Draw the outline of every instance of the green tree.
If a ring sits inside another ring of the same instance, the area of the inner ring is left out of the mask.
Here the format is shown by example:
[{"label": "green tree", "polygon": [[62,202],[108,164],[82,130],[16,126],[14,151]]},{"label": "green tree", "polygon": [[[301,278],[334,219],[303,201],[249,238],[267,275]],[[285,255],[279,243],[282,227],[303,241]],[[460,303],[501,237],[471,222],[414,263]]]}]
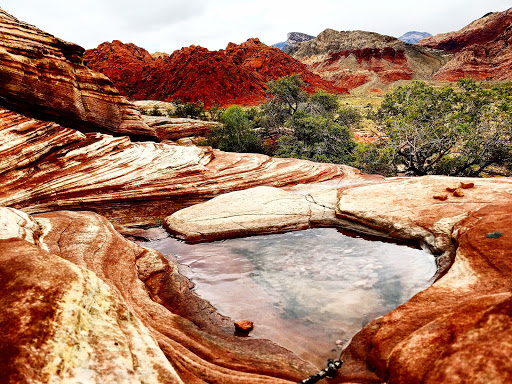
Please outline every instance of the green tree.
[{"label": "green tree", "polygon": [[352,139],[350,131],[345,127],[339,125],[331,119],[318,115],[313,115],[309,114],[303,110],[298,110],[286,125],[294,130],[292,136],[283,136],[278,139],[278,146],[276,155],[279,157],[292,157],[302,159],[306,159],[319,162],[348,163],[352,160],[352,151],[356,145]]},{"label": "green tree", "polygon": [[299,73],[294,75],[285,76],[276,80],[270,80],[267,84],[267,101],[262,107],[262,125],[268,128],[283,126],[288,119],[296,113],[301,103],[305,102],[308,98],[305,89],[306,84],[302,79]]},{"label": "green tree", "polygon": [[337,95],[331,94],[323,90],[318,90],[312,95],[311,95],[307,103],[308,112],[314,114],[321,115],[328,118],[334,119],[334,118],[338,112],[340,105]]},{"label": "green tree", "polygon": [[437,89],[429,86],[423,82],[414,82],[410,85],[399,87],[385,97],[377,115],[387,139],[374,147],[361,148],[356,151],[357,164],[365,171],[378,168],[385,169],[388,174],[396,173],[402,171],[409,175],[420,175],[435,174],[477,176],[494,164],[509,165],[512,159],[510,141],[512,131],[510,111],[507,111],[509,104],[503,102],[503,94],[510,94],[510,88],[484,89],[471,79],[461,79],[458,84],[458,89],[447,88]]},{"label": "green tree", "polygon": [[220,119],[223,124],[213,128],[211,132],[207,137],[206,144],[224,151],[239,152],[245,153],[248,152],[262,152],[262,141],[253,128],[253,124],[244,110],[239,106],[234,105],[228,108],[222,115]]}]

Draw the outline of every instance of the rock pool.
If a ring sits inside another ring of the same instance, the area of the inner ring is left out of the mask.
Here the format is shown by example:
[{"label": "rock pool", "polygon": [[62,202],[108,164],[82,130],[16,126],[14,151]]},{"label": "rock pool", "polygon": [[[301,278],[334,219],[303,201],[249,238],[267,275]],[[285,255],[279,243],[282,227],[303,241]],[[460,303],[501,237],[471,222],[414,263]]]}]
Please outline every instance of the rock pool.
[{"label": "rock pool", "polygon": [[326,359],[338,357],[335,340],[342,340],[345,344],[369,321],[391,311],[431,284],[436,268],[434,257],[424,251],[403,245],[366,239],[353,235],[344,234],[333,228],[317,228],[309,230],[228,240],[190,245],[170,237],[140,244],[146,247],[157,249],[168,257],[176,258],[182,266],[181,272],[192,280],[199,295],[210,302],[222,314],[237,320],[247,319],[254,321],[255,327],[249,336],[270,339],[318,366],[323,367]]}]

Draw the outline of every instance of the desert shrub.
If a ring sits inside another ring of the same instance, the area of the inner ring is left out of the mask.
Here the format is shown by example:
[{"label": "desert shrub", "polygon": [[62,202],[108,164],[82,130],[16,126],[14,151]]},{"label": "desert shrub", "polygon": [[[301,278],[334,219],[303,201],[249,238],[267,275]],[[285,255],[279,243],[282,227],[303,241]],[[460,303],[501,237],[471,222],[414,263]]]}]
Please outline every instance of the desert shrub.
[{"label": "desert shrub", "polygon": [[330,94],[324,90],[317,90],[314,94],[310,96],[306,103],[305,107],[309,109],[308,112],[314,114],[321,115],[333,119],[338,112],[340,105],[337,95]]},{"label": "desert shrub", "polygon": [[160,110],[158,106],[158,105],[155,104],[148,112],[147,114],[150,116],[163,116],[163,114]]},{"label": "desert shrub", "polygon": [[281,157],[291,157],[310,160],[320,162],[347,163],[352,160],[352,152],[356,145],[352,140],[350,131],[345,127],[341,126],[331,119],[318,115],[313,115],[308,113],[303,110],[298,110],[286,125],[294,130],[292,136],[283,136],[278,139],[278,143],[276,156]]},{"label": "desert shrub", "polygon": [[210,119],[210,120],[215,121],[220,121],[220,119],[222,115],[226,110],[225,108],[219,106],[218,104],[214,103],[213,104],[209,110],[208,111]]},{"label": "desert shrub", "polygon": [[391,93],[386,95],[380,108],[377,113],[377,119],[388,139],[371,147],[361,148],[356,151],[356,163],[365,171],[382,168],[388,173],[404,172],[409,175],[442,174],[456,176],[479,176],[492,165],[509,166],[512,162],[511,146],[510,141],[512,133],[511,116],[511,87],[503,86],[491,89],[485,89],[471,79],[461,79],[458,84],[458,89],[449,88],[435,89],[422,82],[414,82],[409,85],[399,87]]},{"label": "desert shrub", "polygon": [[205,144],[224,151],[239,152],[254,152],[259,153],[263,151],[261,139],[255,131],[253,123],[245,111],[239,106],[234,105],[228,108],[219,119],[223,124],[213,128],[210,134],[207,136]]},{"label": "desert shrub", "polygon": [[355,129],[359,128],[360,124],[363,119],[363,115],[358,108],[350,106],[342,106],[337,109],[337,116],[336,120],[340,125],[348,127],[350,129]]},{"label": "desert shrub", "polygon": [[198,119],[205,119],[206,117],[204,105],[201,101],[192,103],[193,102],[188,102],[183,104],[181,100],[174,100],[173,103],[175,107],[174,111],[170,111],[169,117],[193,118]]},{"label": "desert shrub", "polygon": [[262,107],[262,115],[261,124],[268,128],[283,126],[286,121],[298,110],[301,103],[305,102],[308,98],[305,89],[306,84],[298,73],[293,75],[285,76],[276,80],[270,80],[267,84],[267,100]]}]

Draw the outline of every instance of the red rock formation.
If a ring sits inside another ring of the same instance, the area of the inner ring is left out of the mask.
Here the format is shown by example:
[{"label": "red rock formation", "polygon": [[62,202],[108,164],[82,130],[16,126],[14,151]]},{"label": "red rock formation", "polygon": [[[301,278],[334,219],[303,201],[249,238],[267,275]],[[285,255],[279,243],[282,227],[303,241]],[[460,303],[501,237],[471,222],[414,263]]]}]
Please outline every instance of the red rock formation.
[{"label": "red rock formation", "polygon": [[277,49],[273,47],[267,46],[259,41],[259,39],[250,39],[239,45],[231,43],[226,48],[226,56],[230,57],[236,65],[240,65],[261,75],[264,82],[277,79],[284,76],[296,73],[300,73],[302,78],[308,85],[308,93],[312,94],[317,89],[323,89],[332,93],[347,93],[346,88],[342,86],[336,87],[330,82],[313,73],[302,63]]},{"label": "red rock formation", "polygon": [[445,202],[432,199],[433,194],[442,192],[448,186],[460,180],[455,178],[426,177],[397,180],[390,183],[343,190],[339,201],[337,216],[380,230],[396,238],[419,240],[436,252],[444,254],[439,260],[444,271],[453,262],[450,270],[433,285],[387,315],[370,322],[354,339],[342,357],[345,363],[341,370],[340,383],[364,382],[369,383],[391,382],[400,384],[419,383],[508,383],[512,378],[508,357],[511,352],[512,304],[510,265],[506,250],[511,246],[510,237],[488,238],[487,234],[494,232],[506,232],[512,222],[510,211],[512,200],[508,190],[511,184],[510,179],[473,179],[474,188],[468,189],[464,198],[450,198]]},{"label": "red rock formation", "polygon": [[142,100],[147,99],[146,94],[149,95],[145,87],[146,76],[155,65],[156,60],[147,51],[133,44],[124,44],[118,40],[115,40],[111,43],[102,43],[95,49],[85,51],[84,57],[89,67],[107,76],[114,84],[121,94],[128,96],[132,98]]},{"label": "red rock formation", "polygon": [[30,217],[18,211],[0,207],[0,232],[0,280],[4,284],[0,296],[3,304],[0,319],[4,334],[0,342],[1,382],[46,382],[58,379],[65,381],[83,381],[85,377],[93,382],[116,383],[243,383],[290,383],[305,377],[312,369],[283,349],[266,341],[234,337],[232,322],[218,315],[210,305],[199,298],[191,291],[189,282],[177,273],[177,266],[169,263],[159,252],[142,248],[120,236],[106,219],[89,212],[55,212]]},{"label": "red rock formation", "polygon": [[444,50],[455,53],[455,57],[438,71],[434,76],[435,80],[456,81],[460,78],[469,77],[479,80],[512,80],[512,9],[509,10],[490,14],[473,22],[459,31],[438,35],[421,40],[418,44],[427,47]]},{"label": "red rock formation", "polygon": [[179,99],[185,102],[201,101],[209,108],[213,103],[225,106],[233,104],[254,105],[263,102],[265,97],[266,81],[299,72],[309,86],[310,93],[319,88],[336,93],[345,93],[346,89],[337,87],[309,71],[303,64],[277,49],[264,45],[257,39],[250,39],[241,45],[229,44],[226,50],[213,51],[197,46],[183,48],[162,59],[152,59],[148,52],[131,44],[126,45],[117,41],[102,44],[97,48],[86,52],[85,57],[90,67],[109,76],[124,94],[133,99],[149,99],[167,101]]},{"label": "red rock formation", "polygon": [[146,138],[152,137],[146,124],[142,122],[138,110],[119,94],[110,81],[102,74],[92,71],[83,64],[84,49],[76,45],[57,38],[17,19],[0,9],[0,104],[29,115],[58,122],[64,125],[85,131],[99,131],[117,134],[129,134]]},{"label": "red rock formation", "polygon": [[0,108],[0,182],[0,205],[24,208],[31,212],[38,212],[59,209],[87,209],[102,213],[118,223],[151,224],[179,209],[211,198],[219,194],[260,185],[282,186],[313,182],[358,178],[357,171],[349,167],[332,164],[321,164],[293,159],[277,159],[255,154],[226,153],[208,148],[186,147],[161,143],[141,142],[132,142],[126,137],[117,138],[107,135],[92,133],[86,134],[48,122],[39,121]]},{"label": "red rock formation", "polygon": [[391,37],[369,32],[355,31],[350,32],[328,29],[319,34],[315,39],[299,44],[292,52],[293,56],[303,62],[314,72],[340,86],[345,86],[351,89],[370,83],[374,87],[381,86],[400,80],[427,79],[447,61],[446,57],[431,50],[410,45]]}]

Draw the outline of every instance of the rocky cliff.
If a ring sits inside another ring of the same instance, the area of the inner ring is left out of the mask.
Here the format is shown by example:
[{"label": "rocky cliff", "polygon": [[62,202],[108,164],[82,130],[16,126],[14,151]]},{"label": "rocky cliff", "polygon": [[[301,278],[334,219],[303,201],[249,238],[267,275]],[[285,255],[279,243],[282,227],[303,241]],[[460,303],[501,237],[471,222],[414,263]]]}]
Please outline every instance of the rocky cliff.
[{"label": "rocky cliff", "polygon": [[449,60],[450,54],[445,54],[432,50],[407,44],[393,37],[370,32],[358,31],[336,31],[328,28],[312,40],[300,44],[290,53],[296,58],[302,61],[314,72],[340,86],[344,85],[351,89],[365,85],[365,89],[370,88],[380,88],[397,80],[428,79],[443,65]]},{"label": "rocky cliff", "polygon": [[298,44],[302,42],[311,40],[315,37],[304,33],[298,32],[289,32],[287,35],[287,39],[285,42],[277,43],[272,46],[280,49],[285,52],[289,52],[292,49]]},{"label": "rocky cliff", "polygon": [[151,137],[148,126],[141,120],[139,112],[114,88],[110,80],[102,74],[93,71],[84,65],[84,49],[77,45],[66,42],[40,30],[32,25],[22,22],[0,9],[0,105],[35,117],[55,121],[66,126],[89,132],[93,131],[108,132],[114,134],[129,134],[143,138]]},{"label": "rocky cliff", "polygon": [[300,72],[312,93],[317,87],[336,93],[346,92],[346,88],[338,87],[314,74],[303,64],[275,48],[267,46],[256,39],[250,39],[241,45],[229,44],[226,50],[213,51],[197,46],[190,46],[173,52],[170,56],[154,59],[147,51],[132,44],[123,44],[118,41],[102,44],[97,48],[86,52],[85,56],[89,67],[107,75],[122,92],[131,99],[171,101],[177,99],[187,102],[201,101],[208,107],[214,104],[225,106],[233,104],[254,105],[263,102],[265,97],[266,81]]},{"label": "rocky cliff", "polygon": [[455,57],[438,71],[433,78],[437,80],[457,81],[461,77],[471,77],[477,80],[512,80],[511,68],[512,64],[512,8],[506,11],[488,14],[458,31],[438,35],[421,40],[418,44],[422,46],[443,50],[455,53]]}]

